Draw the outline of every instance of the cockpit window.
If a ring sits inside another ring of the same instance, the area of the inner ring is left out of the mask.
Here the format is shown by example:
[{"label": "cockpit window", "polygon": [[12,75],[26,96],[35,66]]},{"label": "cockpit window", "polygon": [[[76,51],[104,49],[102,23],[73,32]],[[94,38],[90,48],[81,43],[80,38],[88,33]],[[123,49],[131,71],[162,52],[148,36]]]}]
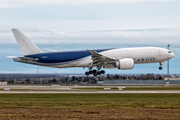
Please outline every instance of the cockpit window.
[{"label": "cockpit window", "polygon": [[171,53],[171,51],[168,51],[168,53]]}]

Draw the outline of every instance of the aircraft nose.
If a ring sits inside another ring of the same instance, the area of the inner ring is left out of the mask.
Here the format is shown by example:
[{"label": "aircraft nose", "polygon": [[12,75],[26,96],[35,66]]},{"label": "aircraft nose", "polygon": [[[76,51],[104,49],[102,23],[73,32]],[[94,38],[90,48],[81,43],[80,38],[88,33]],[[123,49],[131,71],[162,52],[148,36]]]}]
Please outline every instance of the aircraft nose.
[{"label": "aircraft nose", "polygon": [[169,56],[170,59],[174,57],[176,55],[173,53],[172,52]]}]

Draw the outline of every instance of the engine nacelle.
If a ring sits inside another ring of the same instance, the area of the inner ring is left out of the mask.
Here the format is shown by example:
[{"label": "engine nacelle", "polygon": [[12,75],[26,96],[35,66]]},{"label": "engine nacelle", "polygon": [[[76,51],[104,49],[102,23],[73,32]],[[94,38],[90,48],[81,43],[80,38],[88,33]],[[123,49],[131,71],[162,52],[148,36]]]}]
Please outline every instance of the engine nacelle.
[{"label": "engine nacelle", "polygon": [[121,70],[127,70],[135,68],[134,67],[134,60],[131,58],[125,58],[120,60],[119,60],[115,63],[115,67],[116,67]]}]

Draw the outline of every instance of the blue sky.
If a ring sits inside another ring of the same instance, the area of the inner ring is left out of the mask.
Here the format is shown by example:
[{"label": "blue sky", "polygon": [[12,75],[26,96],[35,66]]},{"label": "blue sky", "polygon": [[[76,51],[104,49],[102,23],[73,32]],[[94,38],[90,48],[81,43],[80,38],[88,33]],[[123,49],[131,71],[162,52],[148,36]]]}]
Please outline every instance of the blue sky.
[{"label": "blue sky", "polygon": [[[180,0],[90,0],[65,0],[29,0],[25,1],[21,0],[0,0],[0,73],[36,73],[36,66],[20,63],[13,62],[12,59],[5,57],[8,56],[20,56],[22,55],[11,31],[11,28],[18,28],[43,50],[48,52],[42,48],[48,48],[61,51],[89,49],[112,48],[138,47],[153,46],[166,48],[167,44],[171,44],[170,48],[172,52],[174,52],[176,56],[170,62],[170,74],[179,74],[180,66],[180,53],[179,55],[180,47]],[[161,71],[157,70],[159,66],[158,62],[153,64],[146,64],[136,65],[133,70],[124,71],[116,69],[110,69],[106,70],[106,73],[133,74],[160,73],[165,74],[167,70],[166,67],[167,62],[162,66],[165,68]],[[54,68],[40,67],[40,73],[83,73],[88,69],[76,68],[60,69]]]}]

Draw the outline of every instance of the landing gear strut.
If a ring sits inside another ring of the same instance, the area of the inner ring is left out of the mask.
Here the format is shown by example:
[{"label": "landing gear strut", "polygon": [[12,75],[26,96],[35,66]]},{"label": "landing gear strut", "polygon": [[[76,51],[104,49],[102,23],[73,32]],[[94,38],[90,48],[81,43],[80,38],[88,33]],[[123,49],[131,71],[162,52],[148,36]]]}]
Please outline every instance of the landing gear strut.
[{"label": "landing gear strut", "polygon": [[164,69],[161,67],[162,63],[160,61],[160,65],[159,70],[160,70]]}]

